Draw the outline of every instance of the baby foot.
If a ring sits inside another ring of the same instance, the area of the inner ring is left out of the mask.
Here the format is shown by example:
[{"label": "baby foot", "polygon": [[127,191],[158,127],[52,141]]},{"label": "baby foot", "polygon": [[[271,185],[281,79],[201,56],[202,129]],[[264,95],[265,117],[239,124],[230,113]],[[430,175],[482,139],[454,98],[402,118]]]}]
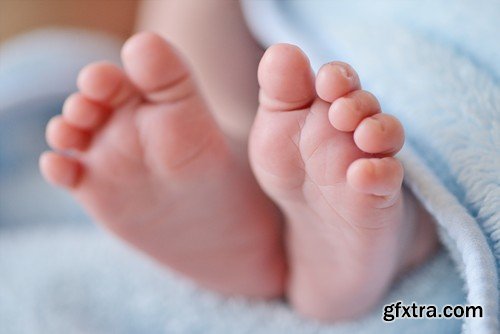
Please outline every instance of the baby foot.
[{"label": "baby foot", "polygon": [[123,239],[167,265],[208,287],[225,293],[264,297],[280,295],[283,289],[284,266],[276,210],[254,181],[250,169],[240,165],[228,147],[226,140],[214,121],[192,78],[187,66],[176,51],[160,37],[151,33],[141,33],[131,38],[123,47],[122,56],[125,71],[109,63],[94,63],[83,69],[78,78],[79,92],[70,96],[65,103],[62,115],[54,118],[47,127],[47,140],[55,151],[43,154],[40,161],[41,170],[46,179],[56,185],[66,187],[83,205],[94,218]]},{"label": "baby foot", "polygon": [[287,221],[287,233],[286,237],[289,265],[288,297],[297,310],[305,315],[324,320],[332,320],[349,318],[365,312],[379,300],[398,273],[426,258],[436,246],[436,238],[429,218],[417,207],[410,194],[402,193],[403,167],[393,155],[403,146],[404,136],[402,126],[395,117],[382,113],[377,99],[371,94],[360,89],[359,77],[350,66],[344,63],[334,62],[324,65],[315,79],[307,58],[297,47],[280,43],[267,50],[259,66],[260,106],[250,139],[250,159],[257,178],[262,187],[283,211]]}]

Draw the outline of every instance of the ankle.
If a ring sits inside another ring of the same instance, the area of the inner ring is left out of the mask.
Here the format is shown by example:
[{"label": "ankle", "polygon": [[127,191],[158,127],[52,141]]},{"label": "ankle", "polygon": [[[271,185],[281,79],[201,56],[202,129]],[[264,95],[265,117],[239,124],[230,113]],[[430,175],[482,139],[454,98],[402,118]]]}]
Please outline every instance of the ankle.
[{"label": "ankle", "polygon": [[410,219],[414,227],[408,240],[411,246],[407,248],[408,251],[403,261],[400,272],[403,273],[408,271],[420,265],[437,252],[440,246],[436,227],[436,223],[433,217],[417,199],[410,190],[404,189],[406,216]]}]

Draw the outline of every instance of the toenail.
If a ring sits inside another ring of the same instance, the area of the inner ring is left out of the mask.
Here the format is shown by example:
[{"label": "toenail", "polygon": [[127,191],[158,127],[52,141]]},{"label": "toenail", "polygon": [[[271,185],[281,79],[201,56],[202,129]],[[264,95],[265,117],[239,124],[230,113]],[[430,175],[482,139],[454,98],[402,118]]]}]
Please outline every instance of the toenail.
[{"label": "toenail", "polygon": [[348,70],[345,66],[339,65],[337,65],[338,69],[342,76],[351,81],[354,77],[352,71]]},{"label": "toenail", "polygon": [[385,131],[385,127],[383,123],[379,119],[372,117],[367,119],[369,120],[368,121],[372,123],[373,125],[377,127],[380,132],[384,132]]},{"label": "toenail", "polygon": [[339,66],[339,69],[340,75],[341,73],[343,77],[348,79],[351,80],[352,76],[353,75],[350,75],[348,71],[343,67],[345,66]]}]

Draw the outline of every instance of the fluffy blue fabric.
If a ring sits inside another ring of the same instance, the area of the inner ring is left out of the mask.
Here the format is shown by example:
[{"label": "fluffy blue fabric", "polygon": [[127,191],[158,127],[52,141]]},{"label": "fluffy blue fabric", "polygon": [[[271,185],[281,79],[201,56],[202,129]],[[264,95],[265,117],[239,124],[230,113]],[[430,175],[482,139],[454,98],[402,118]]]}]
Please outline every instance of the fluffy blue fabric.
[{"label": "fluffy blue fabric", "polygon": [[465,282],[468,303],[485,306],[485,318],[467,319],[464,325],[464,331],[475,333],[499,333],[499,315],[500,221],[500,47],[498,41],[500,6],[499,1],[351,1],[245,1],[245,8],[250,25],[257,38],[267,45],[279,42],[290,42],[301,46],[310,56],[315,68],[328,61],[338,59],[351,63],[359,72],[363,85],[380,98],[384,110],[397,116],[404,124],[407,134],[407,144],[400,156],[406,168],[406,183],[417,195],[431,213],[437,218],[443,241],[453,256]]}]

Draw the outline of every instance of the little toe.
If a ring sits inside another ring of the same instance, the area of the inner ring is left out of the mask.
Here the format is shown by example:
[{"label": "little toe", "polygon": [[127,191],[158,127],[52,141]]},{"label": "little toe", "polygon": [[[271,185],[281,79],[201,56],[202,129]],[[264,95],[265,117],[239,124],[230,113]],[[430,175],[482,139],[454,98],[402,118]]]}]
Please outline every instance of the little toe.
[{"label": "little toe", "polygon": [[144,95],[147,100],[158,103],[172,103],[194,95],[197,89],[188,66],[174,47],[163,38],[155,33],[147,32],[141,32],[130,38],[125,44],[122,50],[122,59],[125,69],[131,80]]},{"label": "little toe", "polygon": [[109,114],[109,110],[103,106],[88,99],[82,93],[74,93],[67,98],[64,104],[62,113],[65,121],[69,124],[75,127],[86,130],[94,130],[101,125]]},{"label": "little toe", "polygon": [[48,143],[53,149],[60,150],[85,150],[89,145],[91,138],[90,134],[86,131],[69,124],[62,116],[55,116],[48,123],[46,131],[46,138]]},{"label": "little toe", "polygon": [[323,65],[318,72],[316,79],[316,91],[319,97],[325,101],[330,103],[352,91],[357,90],[361,87],[359,78],[357,74],[351,66],[342,62],[335,61]]},{"label": "little toe", "polygon": [[276,44],[267,49],[260,62],[258,72],[258,79],[260,87],[260,103],[263,108],[269,110],[287,111],[303,109],[310,106],[316,96],[314,89],[314,78],[308,57],[298,47],[288,44]]},{"label": "little toe", "polygon": [[52,184],[63,187],[70,188],[74,188],[78,183],[82,170],[82,166],[77,160],[52,152],[44,152],[40,157],[39,164],[40,170],[45,179]]},{"label": "little toe", "polygon": [[356,90],[333,101],[330,107],[328,116],[331,124],[339,131],[349,132],[354,131],[361,121],[365,118],[381,112],[380,109],[380,104],[374,95],[364,90]]},{"label": "little toe", "polygon": [[358,148],[366,153],[377,154],[395,154],[404,146],[404,132],[403,127],[397,118],[388,114],[380,113],[363,119],[354,132],[354,140]]},{"label": "little toe", "polygon": [[403,168],[400,162],[395,157],[386,157],[381,159],[375,158],[364,158],[354,161],[349,167],[347,171],[347,181],[350,186],[361,193],[374,195],[388,199],[399,193],[403,179]]},{"label": "little toe", "polygon": [[131,83],[128,80],[123,70],[111,63],[102,61],[90,64],[83,68],[80,72],[77,81],[78,87],[83,95],[89,99],[109,107],[116,108],[124,103],[134,95],[135,90]]}]

